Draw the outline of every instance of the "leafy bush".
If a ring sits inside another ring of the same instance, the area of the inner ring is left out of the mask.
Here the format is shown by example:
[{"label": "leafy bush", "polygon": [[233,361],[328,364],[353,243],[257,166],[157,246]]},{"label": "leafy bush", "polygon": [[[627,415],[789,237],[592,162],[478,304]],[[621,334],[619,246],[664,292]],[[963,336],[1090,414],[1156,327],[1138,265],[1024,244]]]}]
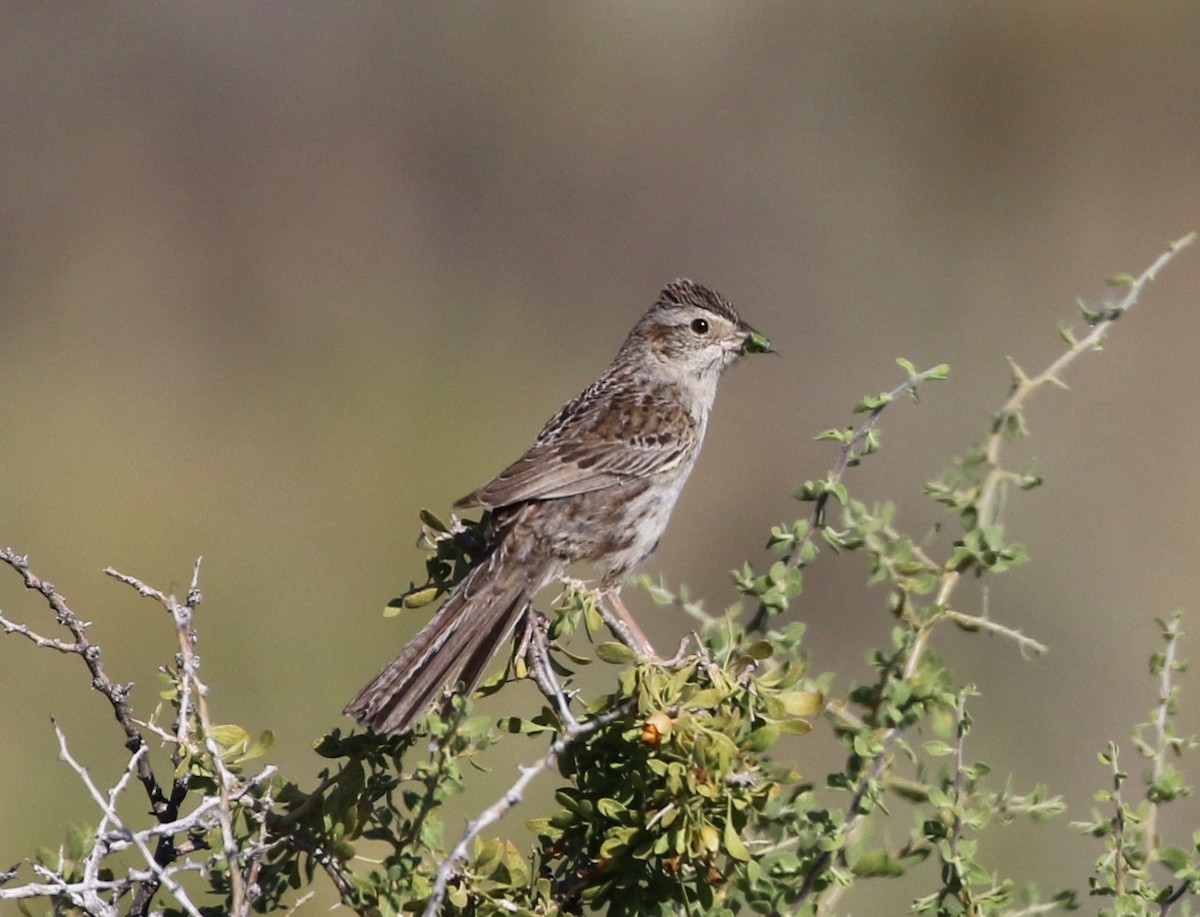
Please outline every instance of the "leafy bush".
[{"label": "leafy bush", "polygon": [[[969,755],[974,688],[935,656],[933,637],[946,626],[1010,639],[1023,653],[1042,653],[1040,642],[991,618],[958,611],[953,597],[966,576],[999,575],[1027,558],[1001,524],[1005,494],[1037,487],[1039,478],[1003,464],[1005,444],[1028,433],[1023,412],[1029,399],[1084,353],[1094,350],[1190,236],[1173,245],[1143,275],[1117,278],[1117,297],[1099,309],[1082,307],[1084,330],[1062,333],[1067,348],[1048,367],[1032,376],[1013,364],[1013,387],[980,442],[926,489],[959,528],[943,552],[899,529],[891,503],[868,505],[851,495],[847,473],[880,447],[880,416],[897,400],[949,375],[945,365],[921,371],[902,359],[903,380],[891,391],[861,400],[857,425],[820,434],[840,448],[831,472],[798,488],[802,514],[771,529],[768,545],[777,558],[765,571],[744,565],[732,574],[744,603],[712,616],[683,588],[641,579],[648,596],[696,618],[697,632],[670,661],[638,661],[624,644],[603,641],[604,617],[587,585],[569,581],[547,615],[532,614],[507,668],[480,689],[491,694],[530,677],[545,696],[541,708],[495,722],[471,714],[470,701],[452,696],[403,738],[334,730],[315,745],[329,763],[312,784],[257,765],[272,740],[213,720],[195,652],[199,562],[184,601],[113,570],[106,571],[168,611],[179,643],[175,658],[161,670],[165,711],[135,718],[127,687],[111,680],[85,627],[60,594],[11,549],[0,558],[43,598],[67,637],[47,637],[0,614],[3,630],[41,647],[78,656],[112,709],[131,758],[114,787],[98,788],[57,731],[62,753],[102,813],[95,826],[72,828],[57,851],[42,850],[0,877],[0,900],[15,901],[23,914],[215,915],[298,910],[317,882],[330,882],[344,906],[360,914],[558,915],[600,910],[610,914],[834,914],[845,890],[864,877],[895,877],[927,864],[928,892],[908,905],[916,914],[1025,915],[1079,907],[1075,890],[1045,896],[993,871],[979,856],[979,837],[998,822],[1055,817],[1063,802],[1040,785],[1018,793]],[[1140,782],[1122,770],[1129,755],[1113,743],[1100,755],[1113,777],[1096,798],[1102,809],[1075,827],[1102,847],[1086,890],[1108,915],[1190,914],[1200,876],[1200,832],[1173,844],[1159,837],[1159,812],[1192,792],[1176,760],[1196,742],[1175,732],[1182,628],[1177,615],[1159,622],[1164,647],[1150,660],[1159,698],[1149,721],[1136,728],[1131,749],[1147,765]],[[835,695],[832,677],[809,674],[801,624],[783,619],[802,592],[806,568],[825,550],[864,557],[871,582],[887,583],[887,610],[894,618],[890,644],[873,651],[871,679]],[[527,743],[532,763],[450,843],[439,815],[442,804],[462,789],[477,755],[498,741]],[[477,523],[422,514],[428,578],[390,604],[393,610],[427,604],[455,585],[479,553]],[[529,851],[490,833],[535,780],[559,779],[553,811],[525,813],[536,840]],[[612,693],[589,698],[574,686],[577,667],[593,660],[565,644],[577,632],[595,641],[595,657],[618,668]],[[819,781],[802,776],[793,759],[829,734],[845,748],[845,765]],[[152,813],[144,823],[130,825],[118,813],[117,800],[137,783]],[[912,825],[899,845],[879,843],[884,822],[894,837],[907,817]],[[170,749],[168,765],[152,762],[149,745],[157,739]]]}]

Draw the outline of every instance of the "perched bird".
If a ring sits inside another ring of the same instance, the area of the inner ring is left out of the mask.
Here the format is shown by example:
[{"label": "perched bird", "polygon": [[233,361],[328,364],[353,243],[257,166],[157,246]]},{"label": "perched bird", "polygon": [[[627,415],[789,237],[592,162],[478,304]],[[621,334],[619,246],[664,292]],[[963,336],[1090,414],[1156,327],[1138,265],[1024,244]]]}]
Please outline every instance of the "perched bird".
[{"label": "perched bird", "polygon": [[684,278],[669,284],[633,328],[606,372],[557,412],[524,455],[487,484],[455,503],[455,509],[483,508],[492,512],[484,555],[406,648],[349,703],[344,712],[379,733],[406,732],[443,688],[456,684],[465,693],[473,691],[490,661],[526,613],[535,594],[576,561],[591,561],[601,576],[599,586],[625,620],[636,649],[646,656],[654,652],[619,599],[623,580],[656,549],[681,490],[697,459],[722,371],[745,353],[771,351],[768,340],[740,319],[736,309],[718,293]]}]

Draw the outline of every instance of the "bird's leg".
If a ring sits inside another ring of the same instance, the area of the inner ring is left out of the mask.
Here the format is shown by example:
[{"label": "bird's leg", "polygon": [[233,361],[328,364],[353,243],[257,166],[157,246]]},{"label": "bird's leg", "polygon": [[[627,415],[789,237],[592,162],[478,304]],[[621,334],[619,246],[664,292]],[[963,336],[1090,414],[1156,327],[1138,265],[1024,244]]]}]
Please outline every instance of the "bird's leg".
[{"label": "bird's leg", "polygon": [[625,605],[620,597],[619,590],[613,589],[602,593],[597,607],[609,628],[620,641],[635,651],[639,658],[656,661],[661,658]]},{"label": "bird's leg", "polygon": [[519,626],[518,639],[515,645],[513,655],[513,660],[526,658],[533,643],[535,629],[545,630],[548,625],[547,619],[531,605]]}]

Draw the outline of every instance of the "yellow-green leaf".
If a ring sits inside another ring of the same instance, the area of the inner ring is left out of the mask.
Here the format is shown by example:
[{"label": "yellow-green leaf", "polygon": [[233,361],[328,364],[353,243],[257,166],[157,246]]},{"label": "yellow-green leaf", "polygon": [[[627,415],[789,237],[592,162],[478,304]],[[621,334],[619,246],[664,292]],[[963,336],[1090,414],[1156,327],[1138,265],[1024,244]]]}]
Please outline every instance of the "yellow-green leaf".
[{"label": "yellow-green leaf", "polygon": [[749,851],[734,828],[732,821],[727,819],[724,827],[723,838],[723,845],[728,856],[732,859],[744,862],[751,860]]},{"label": "yellow-green leaf", "polygon": [[778,698],[786,712],[791,716],[798,717],[812,716],[820,712],[824,705],[824,697],[820,692],[812,691],[794,691],[780,694]]},{"label": "yellow-green leaf", "polygon": [[632,649],[622,643],[614,641],[608,641],[597,645],[596,654],[598,658],[605,662],[613,664],[626,665],[636,661],[636,656]]},{"label": "yellow-green leaf", "polygon": [[754,752],[761,752],[771,747],[779,738],[781,731],[779,725],[769,724],[760,727],[752,731],[743,743],[747,750]]}]

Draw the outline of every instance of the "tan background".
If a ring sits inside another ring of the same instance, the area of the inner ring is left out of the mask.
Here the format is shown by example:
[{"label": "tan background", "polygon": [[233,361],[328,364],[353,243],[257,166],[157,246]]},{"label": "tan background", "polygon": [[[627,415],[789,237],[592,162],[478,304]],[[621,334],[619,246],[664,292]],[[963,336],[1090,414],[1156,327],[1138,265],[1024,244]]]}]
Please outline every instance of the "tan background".
[{"label": "tan background", "polygon": [[[383,621],[378,609],[422,570],[412,543],[420,506],[442,511],[520,452],[550,412],[599,372],[664,281],[685,274],[718,286],[784,355],[739,367],[727,378],[703,458],[652,569],[689,582],[716,609],[733,598],[726,571],[747,558],[761,563],[768,526],[796,514],[789,491],[833,461],[813,433],[846,422],[853,401],[898,380],[892,357],[952,364],[954,380],[885,415],[884,452],[849,481],[863,498],[896,497],[902,525],[921,533],[940,517],[919,488],[976,438],[1007,389],[1006,354],[1036,370],[1060,349],[1054,329],[1112,273],[1145,267],[1168,240],[1200,225],[1200,8],[1194,3],[329,4],[8,4],[0,18],[0,541],[22,551],[90,621],[113,678],[137,682],[133,701],[147,713],[172,641],[163,615],[99,573],[107,564],[182,593],[195,555],[205,555],[201,653],[219,719],[279,733],[272,760],[304,782],[318,769],[308,743],[339,722],[340,707],[418,623]],[[1035,438],[1016,453],[1049,484],[1012,500],[1009,521],[1036,561],[990,588],[989,612],[1051,644],[1049,658],[1027,663],[1000,640],[945,638],[937,646],[982,692],[971,750],[1021,787],[1045,780],[1084,818],[1105,775],[1093,754],[1147,713],[1154,697],[1144,658],[1156,644],[1152,619],[1182,605],[1199,621],[1195,359],[1200,250],[1174,265],[1100,354],[1071,371],[1072,393],[1049,392],[1030,411]],[[57,755],[48,715],[56,716],[102,784],[122,766],[115,725],[75,660],[0,640],[0,867],[96,813]],[[826,558],[812,571],[802,608],[815,670],[838,670],[843,689],[889,632],[881,590],[864,591],[862,561]],[[983,855],[1018,878],[1081,889],[1096,849],[1074,838],[1065,816],[1050,826],[995,833]],[[52,632],[45,609],[0,570],[0,609]],[[900,912],[894,889],[881,905],[867,888],[844,902],[855,913]],[[647,629],[666,646],[688,629],[682,617],[660,616]],[[813,775],[841,754],[812,739]],[[1195,676],[1184,684],[1192,729],[1200,702]],[[975,583],[959,595],[969,611],[985,601]]]}]

